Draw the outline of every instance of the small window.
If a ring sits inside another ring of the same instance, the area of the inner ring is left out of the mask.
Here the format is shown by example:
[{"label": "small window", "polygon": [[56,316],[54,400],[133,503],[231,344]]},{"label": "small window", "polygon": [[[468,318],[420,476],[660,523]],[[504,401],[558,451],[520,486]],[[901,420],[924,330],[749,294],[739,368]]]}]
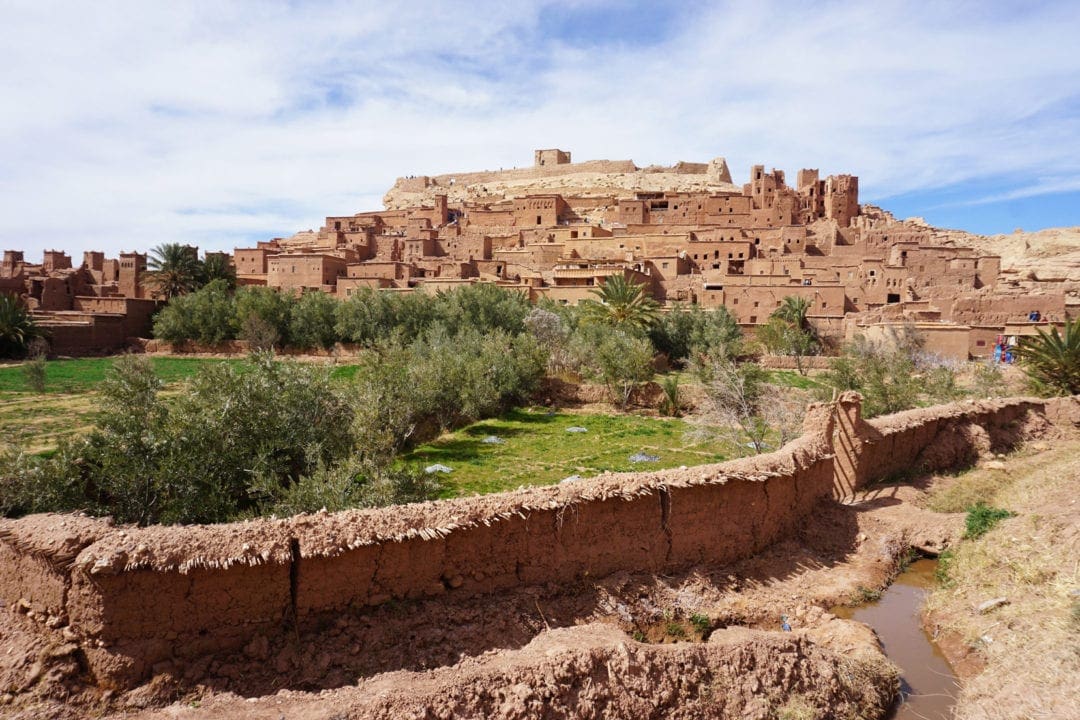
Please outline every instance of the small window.
[{"label": "small window", "polygon": [[750,316],[749,319],[749,323],[752,324],[756,324],[757,322],[757,316]]},{"label": "small window", "polygon": [[739,300],[738,298],[734,298],[732,302],[733,305],[737,305],[739,304]]},{"label": "small window", "polygon": [[976,342],[976,346],[979,347],[985,347],[987,341],[983,340],[977,340]]}]

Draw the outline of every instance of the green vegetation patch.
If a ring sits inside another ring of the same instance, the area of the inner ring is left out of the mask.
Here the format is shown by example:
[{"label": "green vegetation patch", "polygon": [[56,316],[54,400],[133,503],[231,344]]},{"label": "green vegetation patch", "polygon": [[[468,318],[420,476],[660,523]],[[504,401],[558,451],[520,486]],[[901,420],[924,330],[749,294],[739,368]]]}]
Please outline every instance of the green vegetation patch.
[{"label": "green vegetation patch", "polygon": [[[115,357],[49,360],[45,364],[45,392],[71,394],[93,390],[103,380],[115,361]],[[166,384],[192,377],[202,367],[212,364],[242,362],[237,359],[157,357],[151,357],[150,361],[156,375]],[[28,385],[25,371],[20,365],[0,367],[0,392],[30,392],[34,390]]]},{"label": "green vegetation patch", "polygon": [[795,371],[779,370],[773,370],[769,372],[768,381],[773,384],[784,387],[791,387],[803,390],[810,390],[814,389],[825,388],[826,385],[811,377],[802,375]]},{"label": "green vegetation patch", "polygon": [[[442,464],[453,469],[445,478],[445,497],[505,491],[519,487],[552,484],[575,475],[586,478],[608,471],[650,470],[721,462],[734,453],[724,442],[697,440],[692,431],[694,427],[679,419],[662,419],[623,415],[581,414],[562,413],[533,408],[513,410],[498,418],[478,422],[419,447],[404,456],[404,461],[424,465]],[[638,453],[658,457],[656,461],[631,462],[630,457]],[[585,428],[585,432],[568,431],[576,427]]]},{"label": "green vegetation patch", "polygon": [[980,537],[988,532],[1002,520],[1014,516],[1014,513],[1004,509],[991,507],[981,503],[968,507],[966,520],[964,538],[973,539]]}]

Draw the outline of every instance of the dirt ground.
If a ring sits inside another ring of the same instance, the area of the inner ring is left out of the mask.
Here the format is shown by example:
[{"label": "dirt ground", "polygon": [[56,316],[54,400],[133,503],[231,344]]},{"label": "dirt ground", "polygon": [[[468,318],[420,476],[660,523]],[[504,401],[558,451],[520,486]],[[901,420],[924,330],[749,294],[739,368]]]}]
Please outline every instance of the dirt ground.
[{"label": "dirt ground", "polygon": [[[1015,496],[1016,524],[1030,512],[1076,511],[1063,494],[1075,485],[1080,439],[1033,443],[1001,462],[1008,468],[873,486],[845,504],[824,503],[798,536],[748,560],[725,567],[700,567],[664,576],[623,573],[570,586],[533,587],[482,599],[394,603],[301,626],[292,638],[253,641],[240,656],[208,658],[201,683],[193,684],[162,666],[151,683],[119,696],[94,687],[73,645],[42,646],[16,609],[0,609],[0,716],[20,719],[101,717],[158,720],[166,718],[525,718],[529,717],[634,718],[770,718],[883,717],[899,680],[868,627],[834,617],[827,608],[863,600],[889,583],[912,545],[932,554],[959,543],[965,514],[930,510],[947,487],[983,473],[1021,475],[1020,468],[1036,468],[1045,477],[1059,477],[1059,492],[1037,501]],[[983,691],[978,669],[1015,668],[971,640],[955,618],[971,611],[971,597],[963,595],[954,607],[943,601],[932,619],[968,680],[959,713],[964,717],[1004,717],[974,710],[998,698]],[[1075,584],[1075,516],[1057,514],[1055,522],[1072,522],[1072,577],[1053,581]],[[1006,625],[993,630],[995,648],[1009,632]],[[1057,674],[1069,678],[1066,650]],[[1019,538],[1030,530],[1022,524],[1009,531]],[[1021,503],[1043,502],[1042,510]],[[784,617],[792,632],[780,629]]]},{"label": "dirt ground", "polygon": [[928,495],[928,505],[947,510],[978,497],[991,506],[1015,513],[978,539],[961,541],[946,558],[941,573],[947,581],[928,600],[928,625],[943,640],[941,644],[963,681],[957,715],[960,720],[988,720],[992,718],[1080,718],[1080,639],[1080,569],[1077,559],[1080,548],[1080,501],[1076,498],[1080,473],[1080,440],[1074,437],[1034,443],[1002,461],[953,478],[941,478]]}]

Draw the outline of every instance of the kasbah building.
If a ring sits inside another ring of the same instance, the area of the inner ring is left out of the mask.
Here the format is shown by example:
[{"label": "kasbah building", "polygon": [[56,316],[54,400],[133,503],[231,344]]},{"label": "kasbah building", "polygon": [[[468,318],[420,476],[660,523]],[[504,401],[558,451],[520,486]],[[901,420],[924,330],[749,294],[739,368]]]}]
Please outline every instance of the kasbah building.
[{"label": "kasbah building", "polygon": [[[753,166],[747,184],[735,186],[725,160],[640,169],[630,161],[572,162],[569,151],[536,150],[532,168],[399,178],[384,199],[385,210],[327,217],[323,228],[236,249],[231,257],[240,284],[269,286],[288,292],[326,292],[345,300],[362,287],[395,292],[437,292],[467,283],[488,282],[567,305],[596,297],[592,292],[614,274],[643,284],[666,308],[680,304],[727,308],[745,330],[765,322],[785,296],[803,296],[809,303],[809,318],[821,336],[837,344],[859,333],[874,335],[898,324],[914,325],[923,335],[927,350],[955,360],[990,356],[997,336],[1032,334],[1039,325],[1060,324],[1076,310],[1078,288],[1068,281],[1038,279],[1002,269],[1001,258],[977,250],[978,236],[933,228],[918,220],[899,221],[880,208],[859,204],[858,177],[847,175],[820,177],[818,170],[799,170],[792,188],[783,171]],[[144,285],[148,259],[137,251],[106,259],[102,252],[86,252],[78,268],[63,251],[46,251],[40,264],[27,263],[22,252],[8,250],[0,267],[0,292],[20,295],[51,334],[53,352],[72,355],[118,350],[137,337],[149,337],[151,315],[160,303]]]}]

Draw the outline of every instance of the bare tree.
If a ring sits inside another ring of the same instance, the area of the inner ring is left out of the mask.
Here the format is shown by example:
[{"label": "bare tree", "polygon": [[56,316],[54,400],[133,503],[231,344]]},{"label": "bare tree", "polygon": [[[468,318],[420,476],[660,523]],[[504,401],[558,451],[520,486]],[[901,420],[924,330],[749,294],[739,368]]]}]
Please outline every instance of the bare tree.
[{"label": "bare tree", "polygon": [[766,439],[774,434],[781,445],[798,435],[805,406],[800,399],[767,382],[769,373],[754,363],[737,363],[727,360],[714,360],[698,366],[698,372],[703,382],[710,405],[707,415],[736,446],[749,448],[758,454],[767,449]]}]

